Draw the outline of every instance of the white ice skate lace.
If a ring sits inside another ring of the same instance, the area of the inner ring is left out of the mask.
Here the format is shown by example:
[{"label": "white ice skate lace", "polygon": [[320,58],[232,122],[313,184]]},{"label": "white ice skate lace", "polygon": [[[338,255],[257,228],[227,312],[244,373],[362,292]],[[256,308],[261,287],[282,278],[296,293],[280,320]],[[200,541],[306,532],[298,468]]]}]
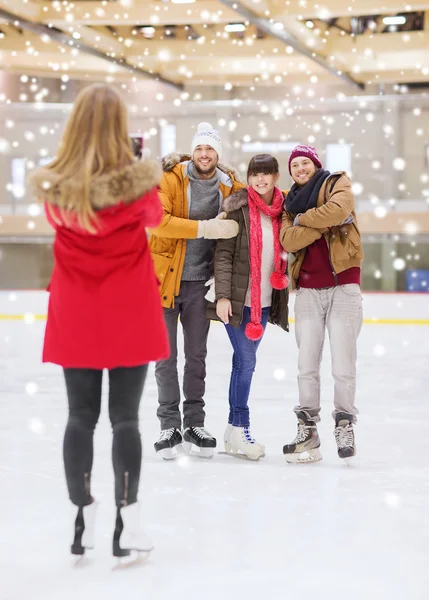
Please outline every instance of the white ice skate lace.
[{"label": "white ice skate lace", "polygon": [[344,426],[340,426],[336,427],[334,433],[336,441],[338,448],[352,447],[354,442],[353,428],[351,424]]},{"label": "white ice skate lace", "polygon": [[307,440],[310,427],[300,423],[298,425],[298,432],[296,437],[293,443],[296,444],[303,442]]},{"label": "white ice skate lace", "polygon": [[159,440],[159,442],[164,441],[169,441],[172,436],[175,430],[174,428],[171,428],[163,430],[162,429],[161,434]]},{"label": "white ice skate lace", "polygon": [[212,439],[212,437],[210,433],[203,427],[192,427],[192,429],[197,436],[202,439]]}]

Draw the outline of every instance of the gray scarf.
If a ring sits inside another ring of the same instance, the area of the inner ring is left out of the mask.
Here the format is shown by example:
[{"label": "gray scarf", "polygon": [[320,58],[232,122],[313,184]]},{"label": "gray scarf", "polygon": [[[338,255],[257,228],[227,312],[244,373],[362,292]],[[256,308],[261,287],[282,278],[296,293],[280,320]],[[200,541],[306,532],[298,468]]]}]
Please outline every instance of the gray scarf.
[{"label": "gray scarf", "polygon": [[[221,176],[220,172],[217,168],[212,178],[206,180],[201,179],[194,164],[191,160],[188,165],[188,173],[190,189],[189,215],[189,219],[198,220],[208,220],[214,218],[218,215],[220,207],[220,198],[219,191]],[[198,239],[189,239],[186,243],[186,252],[184,266],[182,276],[182,281],[207,281],[212,274],[214,253],[216,241],[200,238]]]},{"label": "gray scarf", "polygon": [[188,165],[188,173],[191,189],[191,203],[192,201],[192,197],[203,198],[209,201],[213,200],[216,197],[218,197],[220,181],[220,171],[216,169],[215,173],[211,179],[201,179],[192,160]]}]

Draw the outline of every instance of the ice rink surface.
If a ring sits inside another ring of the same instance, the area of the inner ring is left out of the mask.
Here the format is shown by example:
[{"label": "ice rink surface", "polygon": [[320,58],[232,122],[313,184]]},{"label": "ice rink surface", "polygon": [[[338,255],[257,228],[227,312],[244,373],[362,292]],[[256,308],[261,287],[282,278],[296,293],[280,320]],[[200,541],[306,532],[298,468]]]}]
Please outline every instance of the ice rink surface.
[{"label": "ice rink surface", "polygon": [[[145,449],[141,486],[144,523],[156,546],[146,563],[119,567],[111,555],[111,540],[114,522],[113,481],[110,459],[111,434],[105,404],[96,434],[93,493],[100,502],[97,526],[97,546],[80,565],[75,565],[69,553],[72,517],[64,483],[61,449],[67,410],[61,369],[39,363],[45,321],[28,324],[21,320],[0,320],[0,600],[111,600],[131,598],[189,600],[233,600],[336,599],[361,600],[429,600],[429,327],[419,325],[364,325],[359,342],[358,381],[358,406],[361,412],[356,431],[358,454],[350,468],[337,457],[331,416],[333,383],[330,374],[329,349],[326,345],[322,367],[323,401],[321,432],[323,462],[311,465],[286,465],[281,446],[295,436],[296,420],[292,410],[297,398],[296,377],[297,353],[292,325],[290,335],[270,325],[261,346],[251,397],[252,428],[255,436],[267,445],[266,457],[255,464],[219,453],[210,460],[192,458],[178,462],[162,462],[152,449],[159,430],[156,414],[157,398],[152,366],[142,402],[141,427]],[[220,452],[227,415],[227,393],[232,352],[222,325],[213,324],[209,340],[206,426],[217,438]]]}]

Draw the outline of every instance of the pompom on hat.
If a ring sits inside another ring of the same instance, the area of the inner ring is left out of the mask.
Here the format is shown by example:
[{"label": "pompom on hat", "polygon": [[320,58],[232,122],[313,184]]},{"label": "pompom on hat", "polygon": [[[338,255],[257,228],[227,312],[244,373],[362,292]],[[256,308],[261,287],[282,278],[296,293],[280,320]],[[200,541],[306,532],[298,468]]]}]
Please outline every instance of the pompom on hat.
[{"label": "pompom on hat", "polygon": [[191,154],[193,155],[196,147],[200,145],[209,145],[217,152],[219,161],[221,159],[223,151],[222,140],[219,131],[215,130],[210,123],[206,122],[202,122],[197,126],[197,131],[194,136],[192,141],[191,148]]},{"label": "pompom on hat", "polygon": [[317,168],[322,168],[322,164],[315,148],[311,146],[307,145],[297,145],[293,150],[289,158],[288,165],[290,175],[291,173],[291,164],[294,158],[301,157],[303,156],[308,158],[313,161]]}]

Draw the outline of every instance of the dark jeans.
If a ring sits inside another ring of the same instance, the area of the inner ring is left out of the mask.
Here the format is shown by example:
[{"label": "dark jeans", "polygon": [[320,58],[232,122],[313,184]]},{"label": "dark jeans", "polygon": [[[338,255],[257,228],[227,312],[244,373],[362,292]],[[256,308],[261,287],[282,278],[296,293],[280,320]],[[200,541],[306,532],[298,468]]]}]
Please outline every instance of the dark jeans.
[{"label": "dark jeans", "polygon": [[[64,369],[69,406],[69,416],[64,437],[63,451],[66,479],[70,499],[76,506],[84,506],[91,502],[91,474],[93,462],[93,434],[100,415],[102,386],[102,371],[93,369]],[[136,502],[138,491],[141,466],[142,448],[138,420],[139,406],[147,373],[148,365],[129,368],[117,368],[109,371],[109,415],[113,430],[112,458],[115,480],[115,499],[117,507]]]},{"label": "dark jeans", "polygon": [[[248,401],[253,374],[256,366],[256,353],[262,338],[256,341],[252,341],[246,336],[245,331],[246,326],[250,321],[250,307],[244,307],[242,322],[239,327],[235,328],[228,324],[225,327],[233,347],[232,368],[229,391],[229,415],[228,422],[234,426],[241,427],[248,427],[250,424]],[[265,330],[268,320],[270,309],[271,308],[267,307],[262,309],[261,323]]]},{"label": "dark jeans", "polygon": [[180,391],[177,366],[177,332],[179,315],[183,330],[185,363],[183,381],[183,391],[184,395],[183,410],[184,427],[195,426],[199,427],[204,426],[205,414],[204,408],[207,344],[210,322],[206,315],[207,302],[205,296],[207,289],[204,281],[182,281],[179,294],[175,299],[175,307],[170,309],[164,308],[164,316],[169,335],[170,349],[170,358],[156,363],[155,374],[158,387],[158,396],[159,406],[157,412],[162,430],[174,427],[180,429],[181,425],[180,402]]}]

